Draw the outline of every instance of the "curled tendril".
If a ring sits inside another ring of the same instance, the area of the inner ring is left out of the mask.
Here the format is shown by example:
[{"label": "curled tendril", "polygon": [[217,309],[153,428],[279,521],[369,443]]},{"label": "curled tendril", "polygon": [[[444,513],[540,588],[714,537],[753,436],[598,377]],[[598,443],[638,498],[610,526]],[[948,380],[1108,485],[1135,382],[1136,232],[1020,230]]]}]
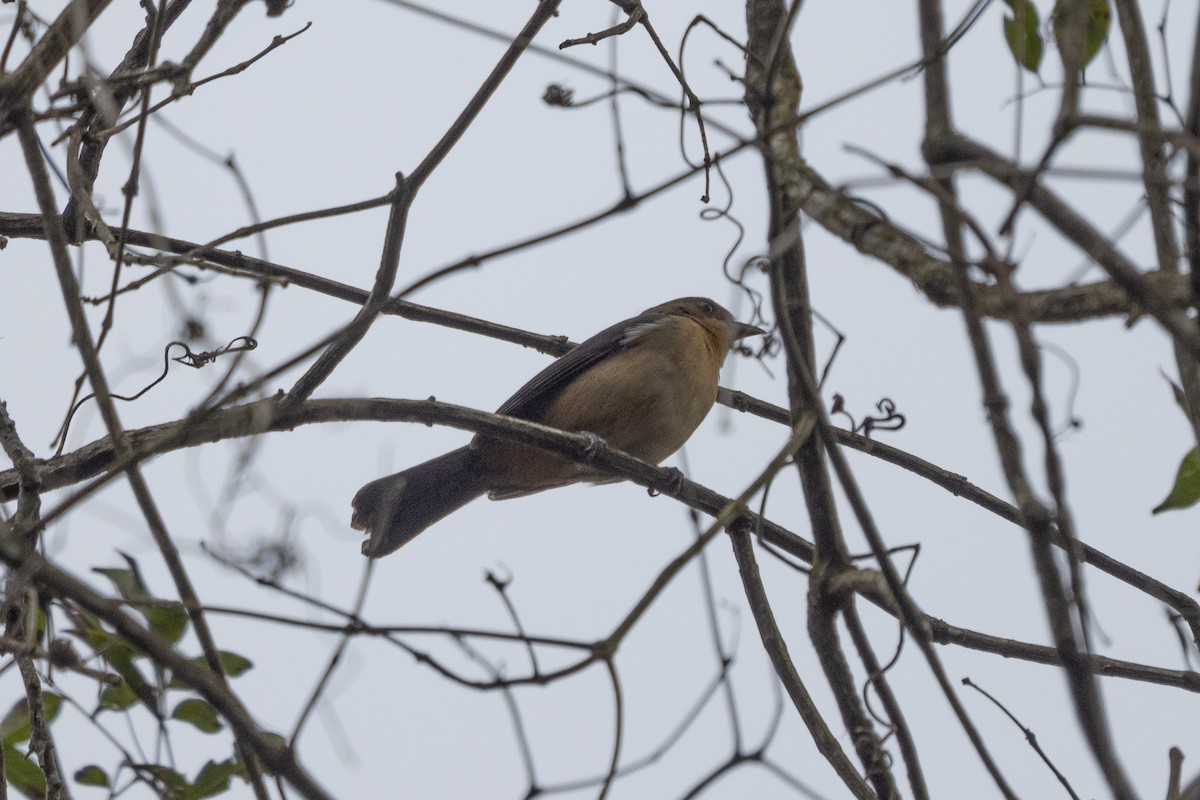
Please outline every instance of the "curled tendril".
[{"label": "curled tendril", "polygon": [[[212,351],[203,351],[199,353],[193,353],[184,342],[176,341],[171,342],[164,351],[164,368],[167,352],[171,346],[178,345],[184,348],[185,352],[182,356],[172,357],[170,360],[198,369],[214,361],[220,356],[228,353],[253,350],[257,347],[257,341],[251,336],[239,336],[224,346]],[[163,376],[157,380],[162,380],[166,373],[164,369]]]},{"label": "curled tendril", "polygon": [[896,411],[896,404],[889,398],[884,397],[876,405],[876,409],[884,416],[880,417],[866,416],[861,425],[856,431],[869,438],[873,430],[881,430],[894,431],[902,429],[906,423],[906,417]]},{"label": "curled tendril", "polygon": [[831,416],[840,414],[849,420],[849,427],[852,432],[858,433],[869,439],[873,430],[897,431],[903,428],[906,423],[906,417],[896,411],[896,404],[889,398],[883,398],[874,406],[883,416],[866,416],[861,424],[855,422],[854,417],[846,410],[843,396],[835,393],[829,411]]},{"label": "curled tendril", "polygon": [[849,420],[849,426],[851,430],[857,429],[857,424],[854,419],[845,408],[845,404],[844,397],[839,393],[834,393],[832,401],[829,410],[830,417],[841,414]]},{"label": "curled tendril", "polygon": [[[193,352],[183,341],[172,341],[165,346],[163,353],[163,368],[161,374],[152,382],[133,395],[126,396],[113,393],[109,395],[114,399],[128,402],[136,400],[145,394],[165,379],[169,371],[169,362],[173,361],[197,369],[201,368],[214,361],[220,356],[228,353],[253,350],[257,347],[257,340],[249,336],[239,336],[223,346],[211,351]],[[95,397],[95,393],[90,393],[78,401],[69,412],[62,428],[56,455],[60,455],[65,446],[68,430],[74,415],[84,403]],[[173,357],[169,355],[172,347],[181,347],[185,351],[182,355]]]}]

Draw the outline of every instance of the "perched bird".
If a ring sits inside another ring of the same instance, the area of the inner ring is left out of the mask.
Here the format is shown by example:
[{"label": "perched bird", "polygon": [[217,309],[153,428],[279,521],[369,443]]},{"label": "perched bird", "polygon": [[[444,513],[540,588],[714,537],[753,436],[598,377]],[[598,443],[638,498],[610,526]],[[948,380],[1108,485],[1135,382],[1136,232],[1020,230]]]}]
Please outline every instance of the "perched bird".
[{"label": "perched bird", "polygon": [[[593,433],[611,446],[656,465],[680,448],[707,415],[717,396],[719,371],[728,352],[737,340],[765,332],[752,325],[737,322],[727,310],[707,298],[689,297],[667,302],[601,331],[555,361],[525,384],[495,412],[568,431]],[[365,556],[379,557],[394,551],[439,520],[485,492],[492,499],[507,499],[581,481],[608,482],[617,481],[586,465],[534,447],[479,435],[468,445],[362,487],[352,501],[352,527],[369,533],[361,548]]]}]

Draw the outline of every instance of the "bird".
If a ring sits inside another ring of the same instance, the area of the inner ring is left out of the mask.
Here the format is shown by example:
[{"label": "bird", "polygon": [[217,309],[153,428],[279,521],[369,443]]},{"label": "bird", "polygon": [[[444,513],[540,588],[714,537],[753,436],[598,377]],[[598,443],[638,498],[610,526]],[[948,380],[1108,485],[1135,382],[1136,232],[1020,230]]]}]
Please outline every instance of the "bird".
[{"label": "bird", "polygon": [[[607,328],[576,346],[529,380],[497,409],[496,413],[595,437],[605,444],[656,465],[678,450],[702,422],[717,398],[719,372],[728,352],[743,338],[766,333],[760,328],[738,321],[724,307],[705,297],[686,297],[666,302]],[[608,483],[620,480],[587,465],[535,447],[477,434],[470,444],[363,486],[352,499],[352,528],[368,533],[361,552],[374,559],[393,552],[441,519],[485,493],[493,500],[514,498],[578,482]]]}]

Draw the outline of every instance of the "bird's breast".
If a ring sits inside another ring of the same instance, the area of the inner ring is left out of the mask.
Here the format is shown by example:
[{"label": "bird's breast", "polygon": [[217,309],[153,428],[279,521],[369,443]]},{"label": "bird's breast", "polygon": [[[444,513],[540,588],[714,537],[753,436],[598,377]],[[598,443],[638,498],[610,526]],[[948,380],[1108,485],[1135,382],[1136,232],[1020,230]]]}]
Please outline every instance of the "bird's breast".
[{"label": "bird's breast", "polygon": [[593,432],[613,446],[652,463],[659,463],[681,447],[703,420],[716,400],[719,371],[723,357],[708,331],[693,321],[674,317],[637,340],[635,344],[598,363],[566,387],[547,411],[545,423],[567,430]]}]

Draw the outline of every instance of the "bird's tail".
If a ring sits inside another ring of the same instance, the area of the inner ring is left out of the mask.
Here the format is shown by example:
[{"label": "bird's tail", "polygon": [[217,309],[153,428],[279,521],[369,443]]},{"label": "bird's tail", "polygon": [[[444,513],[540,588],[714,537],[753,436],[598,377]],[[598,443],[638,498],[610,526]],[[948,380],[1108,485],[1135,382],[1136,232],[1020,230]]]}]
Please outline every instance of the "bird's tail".
[{"label": "bird's tail", "polygon": [[362,487],[352,500],[352,527],[369,532],[369,538],[362,545],[362,553],[371,558],[381,557],[396,550],[434,523],[484,493],[487,488],[483,475],[476,465],[477,452],[469,447],[463,447],[396,474],[373,481]]}]

